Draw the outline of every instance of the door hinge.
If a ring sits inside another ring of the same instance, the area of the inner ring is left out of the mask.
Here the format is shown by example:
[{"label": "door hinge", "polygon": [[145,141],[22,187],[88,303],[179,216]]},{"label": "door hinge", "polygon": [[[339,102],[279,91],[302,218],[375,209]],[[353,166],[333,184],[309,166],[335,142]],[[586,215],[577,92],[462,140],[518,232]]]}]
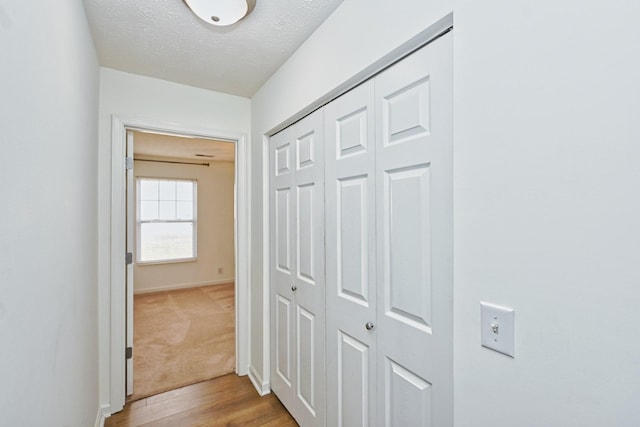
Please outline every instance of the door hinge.
[{"label": "door hinge", "polygon": [[133,356],[133,351],[132,347],[126,347],[125,355],[126,359],[131,359]]},{"label": "door hinge", "polygon": [[128,170],[132,170],[133,168],[134,162],[132,157],[126,157],[125,160],[125,169]]},{"label": "door hinge", "polygon": [[133,256],[132,252],[127,252],[125,258],[126,264],[128,265],[133,264]]}]

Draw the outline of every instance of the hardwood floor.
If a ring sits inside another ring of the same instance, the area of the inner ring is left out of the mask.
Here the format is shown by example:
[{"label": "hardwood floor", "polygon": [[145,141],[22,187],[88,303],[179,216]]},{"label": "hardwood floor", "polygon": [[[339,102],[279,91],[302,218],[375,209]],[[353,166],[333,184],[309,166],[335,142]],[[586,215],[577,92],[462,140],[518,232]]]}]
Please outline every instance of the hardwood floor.
[{"label": "hardwood floor", "polygon": [[184,427],[245,426],[274,426],[283,427],[299,426],[274,395],[259,396],[247,376],[239,377],[233,373],[224,376],[132,402],[126,405],[124,410],[106,419],[105,427]]}]

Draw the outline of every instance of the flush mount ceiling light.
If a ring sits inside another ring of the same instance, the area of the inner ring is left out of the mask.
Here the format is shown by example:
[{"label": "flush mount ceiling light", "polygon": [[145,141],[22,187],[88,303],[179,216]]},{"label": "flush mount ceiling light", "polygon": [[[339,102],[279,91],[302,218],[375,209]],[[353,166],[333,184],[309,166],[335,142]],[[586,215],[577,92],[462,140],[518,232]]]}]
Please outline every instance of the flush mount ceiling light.
[{"label": "flush mount ceiling light", "polygon": [[247,16],[252,11],[255,6],[256,0],[184,0],[188,7],[201,19],[208,23],[219,26],[226,26],[234,24]]}]

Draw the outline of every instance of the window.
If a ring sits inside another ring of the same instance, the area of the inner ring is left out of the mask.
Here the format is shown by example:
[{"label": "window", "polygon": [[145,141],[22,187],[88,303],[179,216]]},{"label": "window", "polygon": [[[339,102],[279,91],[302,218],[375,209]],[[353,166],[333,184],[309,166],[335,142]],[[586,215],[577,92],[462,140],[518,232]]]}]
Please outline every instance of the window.
[{"label": "window", "polygon": [[196,180],[159,179],[155,178],[137,178],[137,199],[137,261],[142,263],[149,262],[161,262],[191,260],[196,258]]}]

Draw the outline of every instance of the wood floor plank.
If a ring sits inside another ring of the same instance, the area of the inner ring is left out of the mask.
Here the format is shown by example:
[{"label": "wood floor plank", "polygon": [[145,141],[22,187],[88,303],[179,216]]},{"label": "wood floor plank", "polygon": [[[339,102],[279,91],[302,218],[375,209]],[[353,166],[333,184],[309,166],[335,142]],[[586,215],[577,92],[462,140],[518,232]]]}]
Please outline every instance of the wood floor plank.
[{"label": "wood floor plank", "polygon": [[294,427],[298,425],[274,395],[259,396],[248,378],[232,374],[188,386],[127,404],[123,411],[106,419],[105,427],[175,427],[262,426]]}]

